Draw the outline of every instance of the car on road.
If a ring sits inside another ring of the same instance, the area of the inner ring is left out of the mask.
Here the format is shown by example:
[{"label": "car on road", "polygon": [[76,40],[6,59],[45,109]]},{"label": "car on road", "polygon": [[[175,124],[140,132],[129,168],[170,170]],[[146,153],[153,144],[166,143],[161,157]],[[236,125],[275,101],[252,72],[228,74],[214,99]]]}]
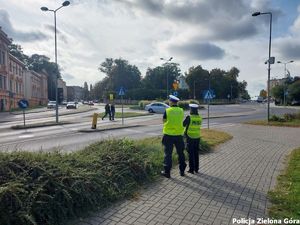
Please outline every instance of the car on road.
[{"label": "car on road", "polygon": [[74,102],[68,102],[66,106],[66,109],[77,109],[77,104]]},{"label": "car on road", "polygon": [[145,106],[145,110],[146,110],[150,113],[164,113],[166,109],[170,107],[170,106],[162,102],[154,102],[152,103],[151,103]]},{"label": "car on road", "polygon": [[89,101],[88,104],[88,105],[92,106],[90,105],[94,105],[93,101]]},{"label": "car on road", "polygon": [[48,110],[49,109],[52,109],[56,107],[56,101],[49,101],[47,105]]}]

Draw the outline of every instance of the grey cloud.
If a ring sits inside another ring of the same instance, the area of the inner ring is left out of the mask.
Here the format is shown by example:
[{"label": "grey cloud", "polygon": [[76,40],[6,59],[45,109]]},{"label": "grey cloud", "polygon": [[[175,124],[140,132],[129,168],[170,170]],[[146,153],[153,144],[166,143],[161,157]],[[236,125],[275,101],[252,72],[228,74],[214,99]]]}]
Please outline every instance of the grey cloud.
[{"label": "grey cloud", "polygon": [[300,42],[297,40],[287,40],[286,42],[280,43],[279,42],[278,49],[283,58],[295,60],[300,60]]},{"label": "grey cloud", "polygon": [[[65,35],[57,28],[56,30],[58,38],[64,42],[66,44],[68,43],[68,39],[66,35]],[[53,35],[55,31],[55,27],[52,25],[47,24],[45,25],[44,25],[46,29],[52,31],[50,32],[54,32],[52,33]]]},{"label": "grey cloud", "polygon": [[63,73],[63,78],[67,80],[71,80],[76,78],[72,75],[67,73]]},{"label": "grey cloud", "polygon": [[9,37],[14,39],[14,40],[26,42],[35,41],[41,40],[48,39],[48,36],[47,36],[41,32],[37,31],[26,32],[15,30],[10,21],[9,14],[4,9],[0,9],[0,23],[3,29],[8,35]]},{"label": "grey cloud", "polygon": [[[188,0],[184,1],[176,1],[168,2],[165,0],[117,0],[115,1],[125,5],[134,11],[138,10],[147,13],[151,15],[169,19],[174,21],[192,24],[195,26],[200,25],[206,28],[210,31],[210,38],[214,40],[237,40],[247,38],[257,34],[259,28],[263,24],[267,24],[266,18],[262,18],[262,22],[260,23],[254,20],[251,15],[256,9],[250,5],[249,1],[235,0],[230,0],[222,1],[218,0],[200,1]],[[264,4],[256,5],[257,7],[267,5],[266,1]]]},{"label": "grey cloud", "polygon": [[209,43],[201,43],[193,42],[195,43],[190,43],[182,45],[173,45],[169,46],[169,51],[173,53],[178,55],[182,55],[190,59],[195,60],[205,60],[218,59],[222,59],[225,55],[225,51],[221,48],[213,44]]}]

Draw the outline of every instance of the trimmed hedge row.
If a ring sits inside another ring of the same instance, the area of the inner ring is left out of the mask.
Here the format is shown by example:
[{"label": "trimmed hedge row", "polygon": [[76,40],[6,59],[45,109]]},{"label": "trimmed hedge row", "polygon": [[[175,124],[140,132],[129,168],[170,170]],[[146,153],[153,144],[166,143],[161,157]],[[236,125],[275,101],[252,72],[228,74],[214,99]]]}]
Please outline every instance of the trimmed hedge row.
[{"label": "trimmed hedge row", "polygon": [[[115,200],[132,194],[140,184],[151,179],[160,169],[162,160],[159,148],[154,148],[150,150],[151,145],[142,147],[132,141],[124,139],[122,140],[116,140],[106,141],[94,144],[81,151],[68,154],[63,154],[59,152],[49,153],[30,153],[24,152],[4,153],[0,153],[0,224],[7,225],[50,225],[63,224],[64,220],[72,218],[81,213],[91,209],[100,208]],[[152,152],[150,155],[148,151]]]}]

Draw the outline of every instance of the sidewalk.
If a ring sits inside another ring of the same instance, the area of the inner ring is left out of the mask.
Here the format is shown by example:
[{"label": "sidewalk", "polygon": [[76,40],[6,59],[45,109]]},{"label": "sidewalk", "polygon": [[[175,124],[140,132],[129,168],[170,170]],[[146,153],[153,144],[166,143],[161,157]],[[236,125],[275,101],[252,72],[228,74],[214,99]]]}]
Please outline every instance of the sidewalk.
[{"label": "sidewalk", "polygon": [[118,202],[106,209],[97,213],[93,213],[90,217],[71,223],[78,225],[102,225],[106,224],[115,225],[171,224],[186,225],[201,224],[222,225],[232,224],[232,218],[240,219],[245,218],[255,219],[259,217],[267,218],[267,207],[269,203],[267,197],[268,190],[272,189],[276,183],[276,178],[282,168],[285,157],[292,149],[300,146],[299,134],[300,128],[284,128],[244,125],[237,125],[224,130],[235,137],[231,140],[220,146],[212,153],[200,156],[200,173],[196,175],[187,174],[184,178],[179,176],[177,167],[172,170],[172,179],[162,179],[140,191],[140,195],[135,199]]}]

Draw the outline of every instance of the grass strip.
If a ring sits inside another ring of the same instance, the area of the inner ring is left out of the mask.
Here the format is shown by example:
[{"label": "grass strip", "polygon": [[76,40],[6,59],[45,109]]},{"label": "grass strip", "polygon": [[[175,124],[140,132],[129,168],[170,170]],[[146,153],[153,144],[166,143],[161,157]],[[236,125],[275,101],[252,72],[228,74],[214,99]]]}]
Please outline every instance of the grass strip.
[{"label": "grass strip", "polygon": [[296,148],[289,156],[288,159],[289,161],[287,167],[283,173],[277,177],[278,181],[276,186],[273,191],[269,191],[269,195],[272,203],[272,205],[269,211],[270,216],[277,219],[282,219],[287,218],[300,219],[300,148]]},{"label": "grass strip", "polygon": [[[163,150],[160,137],[134,141],[126,139],[108,140],[95,143],[79,151],[70,153],[52,152],[24,152],[0,153],[0,224],[11,225],[56,225],[65,224],[65,221],[79,216],[88,211],[103,208],[112,202],[125,197],[133,196],[140,186],[155,179],[162,167],[163,155]],[[204,143],[208,149],[218,143],[222,143],[232,137],[221,132],[203,129],[202,136],[201,149],[206,150],[202,145]]]}]

